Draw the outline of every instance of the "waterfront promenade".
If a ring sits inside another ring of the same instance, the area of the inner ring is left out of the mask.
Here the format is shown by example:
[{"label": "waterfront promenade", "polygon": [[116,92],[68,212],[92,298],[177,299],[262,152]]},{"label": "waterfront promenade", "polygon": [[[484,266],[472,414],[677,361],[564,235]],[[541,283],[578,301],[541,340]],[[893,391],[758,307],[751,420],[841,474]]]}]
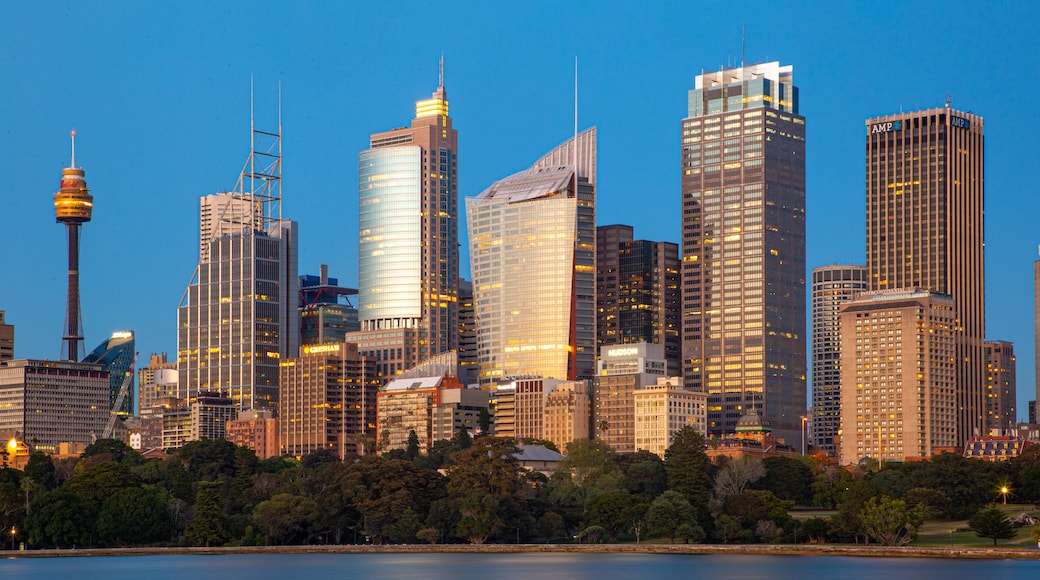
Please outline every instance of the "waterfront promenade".
[{"label": "waterfront promenade", "polygon": [[567,553],[654,554],[729,555],[767,555],[926,558],[957,559],[1017,559],[1040,560],[1040,549],[1019,547],[891,547],[872,545],[839,545],[817,544],[782,545],[637,544],[485,544],[481,545],[459,544],[416,545],[324,545],[243,547],[117,548],[28,550],[24,551],[1,550],[0,558],[26,558],[112,556],[256,554],[407,553]]}]

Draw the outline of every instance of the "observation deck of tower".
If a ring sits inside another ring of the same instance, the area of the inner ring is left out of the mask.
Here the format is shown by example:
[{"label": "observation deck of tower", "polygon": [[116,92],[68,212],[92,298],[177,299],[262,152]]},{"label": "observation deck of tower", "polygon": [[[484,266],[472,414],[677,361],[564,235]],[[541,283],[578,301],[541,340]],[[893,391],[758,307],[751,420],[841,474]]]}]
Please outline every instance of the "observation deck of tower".
[{"label": "observation deck of tower", "polygon": [[62,358],[78,362],[80,349],[84,340],[81,327],[82,319],[79,296],[79,242],[80,226],[92,219],[93,198],[89,193],[85,179],[85,171],[75,165],[75,131],[71,131],[72,157],[70,167],[63,169],[59,192],[54,194],[56,222],[66,225],[68,249],[68,285],[65,328],[62,340]]}]

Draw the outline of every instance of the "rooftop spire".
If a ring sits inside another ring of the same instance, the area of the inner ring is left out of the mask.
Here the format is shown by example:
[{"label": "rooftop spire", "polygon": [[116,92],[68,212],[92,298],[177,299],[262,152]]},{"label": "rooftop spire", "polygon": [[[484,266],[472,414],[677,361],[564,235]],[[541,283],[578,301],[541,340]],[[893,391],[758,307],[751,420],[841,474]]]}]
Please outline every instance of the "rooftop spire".
[{"label": "rooftop spire", "polygon": [[76,168],[75,155],[75,139],[76,133],[74,129],[70,131],[72,149],[71,154],[71,161],[70,168]]},{"label": "rooftop spire", "polygon": [[444,57],[443,50],[440,61],[439,72],[439,81],[438,90],[443,92],[444,84]]}]

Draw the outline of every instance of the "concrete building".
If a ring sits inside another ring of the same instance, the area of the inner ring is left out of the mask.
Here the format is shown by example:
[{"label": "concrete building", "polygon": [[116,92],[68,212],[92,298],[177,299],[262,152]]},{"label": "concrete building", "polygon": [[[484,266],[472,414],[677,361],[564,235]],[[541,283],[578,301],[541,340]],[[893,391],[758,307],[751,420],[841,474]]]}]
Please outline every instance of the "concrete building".
[{"label": "concrete building", "polygon": [[299,349],[299,330],[297,244],[297,224],[281,216],[281,137],[280,133],[253,131],[253,150],[239,177],[235,190],[205,196],[200,199],[200,246],[199,261],[178,307],[178,359],[179,385],[190,400],[200,391],[214,391],[230,397],[237,409],[274,408],[278,401],[278,361],[298,355]]},{"label": "concrete building", "polygon": [[162,429],[162,449],[166,450],[177,449],[181,447],[186,443],[192,440],[192,413],[188,408],[170,409],[162,415],[163,426]]},{"label": "concrete building", "polygon": [[793,83],[793,67],[773,62],[703,73],[696,77],[695,88],[689,91],[688,115],[682,122],[683,320],[684,379],[687,389],[709,393],[708,432],[714,436],[733,431],[747,409],[757,409],[781,440],[799,440],[806,409],[806,325],[805,118],[799,114],[799,90]]},{"label": "concrete building", "polygon": [[635,392],[648,385],[655,384],[658,378],[667,376],[667,363],[664,357],[664,345],[642,343],[601,347],[597,376],[593,381],[592,396],[592,425],[593,437],[604,442],[617,452],[636,452],[635,427]]},{"label": "concrete building", "polygon": [[588,384],[584,381],[560,382],[553,390],[545,393],[543,439],[551,441],[561,450],[566,450],[568,445],[574,440],[591,438],[590,420],[591,414]]},{"label": "concrete building", "polygon": [[485,386],[525,377],[542,377],[563,380],[589,379],[594,375],[596,331],[595,230],[595,154],[596,132],[594,127],[569,140],[537,161],[531,168],[496,182],[477,196],[466,199],[466,203],[480,362],[480,384]]},{"label": "concrete building", "polygon": [[403,373],[420,363],[420,333],[418,329],[408,328],[400,328],[369,331],[365,330],[347,333],[344,338],[346,342],[357,344],[360,354],[375,359],[377,363],[376,371],[383,386]]},{"label": "concrete building", "polygon": [[949,103],[944,107],[866,119],[866,202],[867,263],[871,290],[918,288],[951,296],[955,302],[958,333],[956,406],[958,413],[956,444],[962,447],[969,437],[983,433],[986,409],[985,398],[984,213],[984,142],[982,117],[950,108]]},{"label": "concrete building", "polygon": [[237,416],[238,410],[231,398],[214,392],[199,391],[195,399],[190,404],[189,411],[191,422],[191,427],[188,440],[195,441],[206,439],[213,440],[226,439],[226,424]]},{"label": "concrete building", "polygon": [[681,265],[677,244],[632,239],[632,227],[624,225],[597,226],[597,347],[644,342],[664,345],[669,377],[681,374]]},{"label": "concrete building", "polygon": [[703,435],[707,435],[707,393],[684,390],[681,376],[657,379],[656,384],[646,386],[633,392],[636,450],[643,450],[652,452],[663,458],[666,450],[673,442],[673,437],[676,432],[684,427],[692,427]]},{"label": "concrete building", "polygon": [[525,438],[540,439],[545,439],[546,396],[564,382],[556,379],[530,378],[532,379],[518,379],[513,382],[515,395],[514,400],[514,418],[515,436],[519,441]]},{"label": "concrete building", "polygon": [[269,410],[240,411],[237,419],[228,421],[226,429],[226,439],[236,445],[251,448],[259,459],[266,459],[280,456],[278,420]]},{"label": "concrete building", "polygon": [[955,364],[957,348],[957,319],[955,302],[951,297],[927,291],[897,290],[867,292],[841,307],[841,427],[840,462],[844,465],[857,463],[867,457],[879,460],[899,460],[932,457],[938,448],[957,446],[957,368]]},{"label": "concrete building", "polygon": [[14,358],[14,347],[15,329],[14,325],[5,323],[5,312],[0,309],[0,361],[11,360]]},{"label": "concrete building", "polygon": [[102,435],[110,417],[109,396],[109,373],[98,364],[28,359],[0,361],[0,431],[14,431],[20,434],[20,439],[31,443],[34,450],[56,453],[61,443],[89,444]]},{"label": "concrete building", "polygon": [[813,269],[811,294],[812,346],[811,366],[812,372],[812,405],[809,418],[810,440],[815,447],[830,455],[837,455],[835,440],[840,426],[841,366],[841,326],[840,307],[868,289],[867,267],[852,265],[832,265]]},{"label": "concrete building", "polygon": [[380,383],[376,368],[376,361],[360,353],[358,345],[350,343],[331,343],[304,346],[299,357],[283,360],[280,364],[281,401],[279,407],[279,448],[282,455],[302,456],[320,449],[331,449],[344,458],[352,454],[360,455],[375,442],[376,398]]},{"label": "concrete building", "polygon": [[[161,405],[160,400],[179,399],[186,398],[186,394],[179,389],[177,363],[168,361],[167,353],[151,353],[149,363],[138,371],[138,415],[144,419],[155,414],[161,414],[161,406],[157,411],[156,406]],[[169,407],[168,402],[164,406]]]},{"label": "concrete building", "polygon": [[1017,395],[1016,384],[1016,360],[1013,344],[1007,341],[991,340],[985,342],[987,370],[986,377],[986,411],[985,434],[989,436],[1008,435],[1017,425],[1016,399]]},{"label": "concrete building", "polygon": [[399,378],[392,381],[377,394],[377,449],[381,452],[397,449],[405,449],[410,432],[414,430],[419,440],[420,448],[426,452],[436,440],[452,438],[462,426],[473,432],[481,408],[487,409],[489,392],[478,389],[465,389],[456,377],[447,375]]},{"label": "concrete building", "polygon": [[491,397],[490,402],[493,436],[516,439],[516,398],[515,385],[511,383],[495,385],[490,391]]},{"label": "concrete building", "polygon": [[[370,138],[370,148],[359,154],[359,315],[363,332],[410,329],[418,332],[418,361],[458,347],[458,314],[457,305],[459,270],[458,233],[458,138],[452,124],[444,83],[442,61],[440,84],[430,99],[417,102],[411,126],[373,134]],[[414,345],[402,344],[393,348],[408,348]]]}]

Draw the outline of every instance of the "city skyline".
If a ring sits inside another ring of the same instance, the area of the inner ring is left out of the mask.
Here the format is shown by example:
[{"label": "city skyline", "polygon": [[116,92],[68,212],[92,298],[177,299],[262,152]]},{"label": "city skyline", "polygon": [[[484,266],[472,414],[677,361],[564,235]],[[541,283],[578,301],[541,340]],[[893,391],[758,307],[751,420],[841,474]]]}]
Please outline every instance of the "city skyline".
[{"label": "city skyline", "polygon": [[[286,118],[286,213],[300,222],[300,272],[313,272],[323,262],[349,287],[358,279],[352,163],[369,134],[400,122],[400,111],[429,94],[443,49],[455,123],[465,136],[459,148],[460,199],[473,196],[494,179],[521,169],[573,124],[573,57],[580,58],[579,124],[601,130],[598,224],[632,224],[641,238],[679,243],[679,176],[676,151],[687,91],[703,66],[740,64],[740,23],[746,20],[747,62],[779,61],[794,64],[803,93],[802,113],[811,120],[807,138],[807,269],[834,263],[864,264],[863,121],[872,116],[938,107],[952,93],[954,107],[984,115],[987,123],[987,338],[1014,342],[1018,358],[1019,416],[1033,396],[1030,268],[1039,236],[1029,228],[1039,203],[1029,195],[1030,175],[1018,144],[1040,129],[1040,122],[1024,100],[1038,81],[1011,68],[1038,55],[1027,29],[1038,9],[1022,6],[1014,16],[967,3],[941,12],[958,15],[931,30],[899,23],[924,20],[935,12],[930,6],[796,8],[784,30],[773,30],[753,6],[707,7],[696,15],[677,2],[649,8],[573,4],[561,16],[587,21],[559,44],[538,29],[539,12],[479,7],[460,11],[448,26],[456,35],[439,43],[421,35],[382,55],[374,42],[391,29],[422,30],[394,11],[360,15],[341,31],[342,18],[301,8],[295,21],[276,24],[233,4],[213,13],[213,21],[196,28],[190,8],[121,6],[124,10],[72,8],[50,12],[17,6],[2,35],[12,47],[4,67],[15,89],[0,97],[7,132],[0,145],[11,193],[3,244],[20,250],[4,261],[0,306],[16,331],[15,357],[58,358],[64,312],[64,238],[53,224],[54,175],[68,165],[68,129],[78,129],[77,164],[86,168],[98,208],[82,238],[81,293],[85,343],[94,344],[118,329],[135,329],[141,352],[176,352],[176,303],[194,261],[198,197],[229,186],[248,137],[249,76],[255,74],[257,128],[274,127],[277,84],[281,80]],[[71,21],[93,33],[61,46],[49,46],[45,32]],[[998,93],[995,82],[978,82],[982,73],[993,79],[1024,77],[1016,91]],[[146,287],[130,296],[109,292],[116,276]],[[273,31],[269,41],[234,42],[265,22]],[[694,32],[694,22],[712,14],[724,16],[719,30]],[[209,38],[243,15],[221,41]],[[623,203],[633,195],[650,201],[635,207]],[[998,48],[986,40],[998,34],[1005,40]],[[169,29],[184,30],[183,39],[167,35]],[[468,278],[468,255],[459,260]]]}]

